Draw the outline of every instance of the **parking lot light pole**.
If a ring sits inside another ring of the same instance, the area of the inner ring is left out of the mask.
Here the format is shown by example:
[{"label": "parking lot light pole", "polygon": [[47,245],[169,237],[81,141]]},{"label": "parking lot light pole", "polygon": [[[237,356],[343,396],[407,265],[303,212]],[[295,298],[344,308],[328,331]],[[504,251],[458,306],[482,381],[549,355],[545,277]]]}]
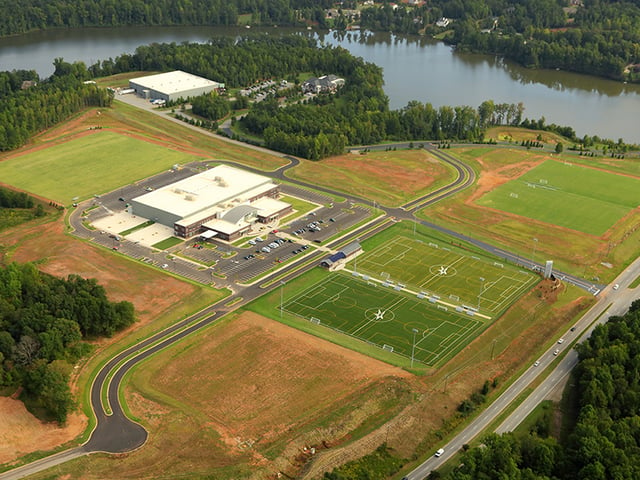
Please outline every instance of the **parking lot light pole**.
[{"label": "parking lot light pole", "polygon": [[414,361],[414,357],[416,340],[416,335],[418,332],[418,330],[414,328],[412,329],[413,335],[412,353],[411,356],[411,368],[413,368]]}]

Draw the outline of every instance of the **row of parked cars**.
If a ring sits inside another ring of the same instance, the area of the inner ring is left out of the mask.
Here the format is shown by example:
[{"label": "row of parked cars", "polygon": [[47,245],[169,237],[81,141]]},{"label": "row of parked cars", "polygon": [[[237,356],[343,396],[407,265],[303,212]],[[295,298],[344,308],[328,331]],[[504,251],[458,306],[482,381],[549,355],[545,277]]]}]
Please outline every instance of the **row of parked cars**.
[{"label": "row of parked cars", "polygon": [[260,250],[265,253],[269,253],[272,249],[275,249],[287,242],[291,243],[291,240],[287,240],[279,238],[271,242],[267,245],[262,247]]}]

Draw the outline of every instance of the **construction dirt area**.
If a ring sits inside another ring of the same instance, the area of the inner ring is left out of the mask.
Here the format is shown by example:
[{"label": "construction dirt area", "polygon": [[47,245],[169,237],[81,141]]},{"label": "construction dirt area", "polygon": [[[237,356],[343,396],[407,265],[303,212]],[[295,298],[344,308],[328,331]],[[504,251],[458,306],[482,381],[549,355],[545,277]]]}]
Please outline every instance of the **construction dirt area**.
[{"label": "construction dirt area", "polygon": [[[145,447],[117,458],[95,455],[83,459],[82,479],[171,477],[193,472],[194,476],[220,472],[227,478],[274,478],[278,471],[297,478],[312,479],[348,461],[363,457],[385,442],[400,459],[425,455],[462,421],[456,413],[457,407],[488,380],[500,383],[519,369],[553,333],[565,327],[589,301],[574,294],[571,301],[562,302],[562,291],[543,281],[514,305],[444,367],[421,376],[413,374],[251,312],[237,313],[152,357],[132,374],[123,393],[129,409],[151,433]],[[139,321],[130,329],[96,343],[96,354],[120,341],[131,342],[131,332],[152,326],[154,321],[187,307],[197,295],[214,295],[209,291],[69,235],[61,213],[0,232],[0,261],[35,262],[42,271],[61,277],[73,274],[96,279],[112,301],[132,301]],[[400,187],[385,199],[391,204],[399,204],[451,176],[446,168],[417,149],[390,168],[366,155],[351,155],[311,165],[305,174],[339,178],[347,185],[357,185],[349,169],[370,180],[362,193],[375,198],[385,179]],[[87,419],[79,412],[71,414],[65,427],[39,421],[14,396],[0,398],[0,463],[10,463],[30,452],[50,450],[75,440],[87,427]],[[9,155],[52,145],[85,134],[99,116],[100,124],[152,142],[211,158],[212,152],[151,129],[149,134],[113,110],[99,115],[93,109],[42,135],[31,145]],[[477,163],[485,166],[477,188],[455,203],[438,204],[436,215],[456,218],[462,209],[477,212],[469,218],[480,223],[474,199],[545,160],[544,155],[533,156],[515,166],[478,158]],[[527,311],[537,312],[522,331],[514,332],[510,326]],[[84,375],[84,364],[77,367],[71,390],[78,396],[88,385],[78,384],[78,375]],[[271,161],[267,155],[256,157],[255,165],[265,166]],[[493,356],[492,340],[505,343]],[[425,173],[417,183],[414,167]],[[67,478],[80,478],[70,472]]]},{"label": "construction dirt area", "polygon": [[[32,222],[0,233],[0,243],[3,262],[38,262],[38,268],[47,273],[63,277],[72,274],[95,279],[104,286],[110,299],[114,301],[130,300],[134,305],[138,322],[126,332],[122,332],[112,338],[102,340],[96,345],[100,348],[124,337],[128,333],[145,325],[190,297],[199,288],[151,269],[136,265],[130,261],[93,246],[64,233],[63,218],[54,221]],[[23,454],[39,450],[45,451],[72,440],[80,434],[86,426],[86,419],[79,413],[71,414],[66,426],[60,428],[55,424],[41,422],[26,411],[22,402],[13,397],[0,397],[0,463],[10,462]]]}]

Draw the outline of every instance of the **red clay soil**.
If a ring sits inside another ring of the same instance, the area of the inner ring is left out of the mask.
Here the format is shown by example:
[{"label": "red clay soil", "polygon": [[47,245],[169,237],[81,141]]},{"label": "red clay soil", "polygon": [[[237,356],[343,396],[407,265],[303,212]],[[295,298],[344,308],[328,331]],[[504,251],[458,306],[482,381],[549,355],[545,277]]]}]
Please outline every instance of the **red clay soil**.
[{"label": "red clay soil", "polygon": [[359,155],[349,154],[325,159],[322,163],[330,167],[336,167],[338,171],[343,170],[352,172],[357,171],[365,178],[375,178],[381,183],[392,185],[394,189],[405,193],[413,193],[421,191],[430,185],[437,179],[447,174],[447,170],[429,154],[421,150],[402,152],[407,159],[414,157],[415,161],[420,163],[420,169],[405,167],[397,162],[391,162],[375,158],[369,155]]},{"label": "red clay soil", "polygon": [[[95,278],[105,287],[108,297],[113,301],[129,300],[134,304],[138,321],[129,331],[123,332],[112,338],[100,342],[100,346],[114,342],[125,335],[156,318],[194,292],[196,287],[166,275],[159,274],[151,269],[131,269],[129,261],[104,252],[93,246],[63,233],[64,225],[62,218],[46,223],[31,222],[0,234],[0,244],[3,248],[2,262],[38,262],[38,267],[44,272],[63,277],[73,273],[88,278]],[[67,442],[78,436],[86,426],[86,418],[80,413],[71,414],[66,426],[60,427],[52,423],[43,423],[31,415],[17,399],[0,397],[0,463],[9,462],[26,453],[39,450],[45,451]]]}]

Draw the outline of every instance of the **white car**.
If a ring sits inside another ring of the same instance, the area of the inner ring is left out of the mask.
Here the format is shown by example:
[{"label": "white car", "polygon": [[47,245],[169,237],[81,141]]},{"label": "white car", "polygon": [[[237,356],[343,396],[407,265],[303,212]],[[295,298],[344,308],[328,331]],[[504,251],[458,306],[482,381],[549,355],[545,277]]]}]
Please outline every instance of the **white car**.
[{"label": "white car", "polygon": [[533,365],[535,366],[533,367],[538,367],[540,365],[540,361],[536,361]]},{"label": "white car", "polygon": [[619,288],[619,284],[614,284],[613,286],[613,290],[618,290]]},{"label": "white car", "polygon": [[164,263],[166,264],[162,264],[161,268],[163,269],[167,269],[168,268],[168,264]]},{"label": "white car", "polygon": [[554,356],[557,356],[560,352],[559,348],[558,350],[557,348],[553,353]]},{"label": "white car", "polygon": [[444,449],[441,448],[437,450],[435,454],[435,457],[439,457],[444,453]]},{"label": "white car", "polygon": [[562,338],[560,338],[557,343],[560,344],[562,344],[564,341],[564,339]]}]

